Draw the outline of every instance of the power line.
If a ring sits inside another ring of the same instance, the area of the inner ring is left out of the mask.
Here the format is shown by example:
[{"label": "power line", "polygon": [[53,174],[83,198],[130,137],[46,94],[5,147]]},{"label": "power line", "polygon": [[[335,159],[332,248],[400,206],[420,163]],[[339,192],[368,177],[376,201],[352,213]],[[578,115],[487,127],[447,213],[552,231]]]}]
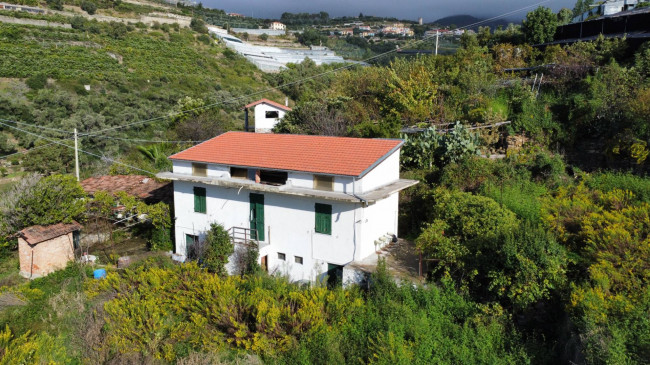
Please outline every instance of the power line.
[{"label": "power line", "polygon": [[[94,132],[80,134],[79,137],[85,137],[96,136],[102,133],[124,128],[135,125],[148,123],[164,119],[214,107],[220,105],[234,103],[243,99],[247,99],[253,96],[284,88],[328,75],[336,72],[354,67],[360,64],[369,62],[388,55],[397,52],[397,48],[368,58],[358,63],[352,63],[340,67],[274,87],[270,87],[262,90],[245,95],[191,109],[165,115],[114,127],[107,128]],[[550,0],[545,0],[490,18],[461,27],[456,29],[464,29],[472,27],[540,5],[552,1]],[[26,125],[27,126],[70,134],[71,132],[60,129],[44,127],[5,119],[0,120],[7,122]],[[131,139],[133,141],[159,143],[194,143],[203,141],[154,141]],[[412,42],[412,45],[434,38],[434,35]],[[114,137],[112,139],[121,140],[130,140]],[[14,153],[0,158],[5,158],[18,153]],[[30,133],[40,138],[45,138],[36,134]],[[88,153],[86,151],[81,152]]]},{"label": "power line", "polygon": [[[153,175],[156,173],[149,171],[117,161],[113,159],[93,153],[79,149],[76,149],[80,152],[97,157],[103,160],[105,160],[134,169],[140,171]],[[0,125],[4,125],[4,126],[18,130],[23,132],[46,140],[52,142],[50,143],[61,145],[69,148],[74,150],[75,148],[59,141],[52,139],[48,137],[42,136],[23,129],[0,122]]]},{"label": "power line", "polygon": [[46,130],[60,132],[60,133],[73,134],[70,131],[61,129],[46,127],[28,123],[5,119],[0,117],[0,121],[4,121],[5,122],[18,124],[41,129]]},{"label": "power line", "polygon": [[101,139],[113,140],[130,141],[136,142],[155,143],[201,143],[205,140],[198,141],[188,140],[158,140],[136,139],[126,138],[92,135],[85,135],[80,138],[91,137]]},{"label": "power line", "polygon": [[[186,110],[144,120],[130,123],[124,125],[107,128],[94,132],[80,134],[80,137],[87,136],[94,136],[102,133],[124,128],[136,125],[148,123],[168,118],[227,104],[236,102],[243,99],[247,99],[253,96],[284,88],[307,81],[325,76],[332,73],[347,69],[366,63],[393,53],[397,52],[397,48],[368,58],[357,63],[352,63],[311,76],[307,77],[274,87],[270,87],[262,90],[245,95],[191,109]],[[552,1],[550,0],[544,0],[491,18],[490,18],[461,27],[456,29],[464,29],[476,26],[484,23],[490,21],[522,11]],[[412,45],[431,39],[436,36],[430,36],[413,42]]]},{"label": "power line", "polygon": [[0,159],[4,159],[15,155],[21,154],[25,154],[35,150],[47,147],[52,145],[55,143],[49,143],[47,144],[35,147],[32,148],[24,151],[20,151],[6,155],[2,156],[0,156]]}]

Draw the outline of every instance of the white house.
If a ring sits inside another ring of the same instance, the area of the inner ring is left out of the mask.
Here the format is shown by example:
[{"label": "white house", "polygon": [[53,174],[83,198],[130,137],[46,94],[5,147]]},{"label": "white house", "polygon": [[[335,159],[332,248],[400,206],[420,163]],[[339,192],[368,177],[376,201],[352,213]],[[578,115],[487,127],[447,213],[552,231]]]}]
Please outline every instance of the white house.
[{"label": "white house", "polygon": [[245,113],[245,128],[248,132],[249,126],[249,117],[248,110],[254,106],[254,110],[255,132],[258,133],[270,133],[275,126],[284,117],[287,112],[293,110],[286,105],[283,105],[267,99],[261,99],[257,101],[249,104],[244,107]]},{"label": "white house", "polygon": [[275,22],[271,22],[269,26],[269,29],[276,30],[286,30],[286,25],[280,22],[274,21]]},{"label": "white house", "polygon": [[[189,246],[202,239],[212,222],[216,222],[227,228],[235,242],[259,240],[260,264],[270,272],[280,272],[297,281],[312,281],[324,274],[342,279],[345,266],[373,255],[398,232],[398,192],[418,182],[399,178],[399,157],[403,140],[391,139],[366,139],[318,136],[229,132],[169,157],[173,163],[173,171],[157,174],[161,178],[174,180],[175,232],[176,254],[185,255]],[[230,264],[231,273],[236,269]]]}]

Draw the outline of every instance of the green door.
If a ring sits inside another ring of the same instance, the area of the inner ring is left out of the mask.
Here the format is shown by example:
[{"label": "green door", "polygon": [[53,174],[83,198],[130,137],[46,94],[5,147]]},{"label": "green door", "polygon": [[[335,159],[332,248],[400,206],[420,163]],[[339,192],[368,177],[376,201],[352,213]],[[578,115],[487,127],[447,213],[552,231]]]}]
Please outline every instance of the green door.
[{"label": "green door", "polygon": [[256,239],[262,241],[265,239],[264,234],[265,229],[264,224],[264,195],[260,194],[250,193],[250,227],[253,231],[251,233],[251,238]]}]

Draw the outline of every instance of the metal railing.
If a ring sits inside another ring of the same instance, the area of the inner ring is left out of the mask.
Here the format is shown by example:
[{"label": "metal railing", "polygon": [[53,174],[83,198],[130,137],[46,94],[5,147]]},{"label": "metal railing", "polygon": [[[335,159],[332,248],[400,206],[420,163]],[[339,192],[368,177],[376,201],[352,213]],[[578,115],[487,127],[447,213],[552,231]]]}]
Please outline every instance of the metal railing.
[{"label": "metal railing", "polygon": [[259,246],[260,243],[257,237],[258,237],[257,230],[243,227],[236,227],[234,226],[228,229],[231,240],[234,244],[248,244],[253,242]]}]

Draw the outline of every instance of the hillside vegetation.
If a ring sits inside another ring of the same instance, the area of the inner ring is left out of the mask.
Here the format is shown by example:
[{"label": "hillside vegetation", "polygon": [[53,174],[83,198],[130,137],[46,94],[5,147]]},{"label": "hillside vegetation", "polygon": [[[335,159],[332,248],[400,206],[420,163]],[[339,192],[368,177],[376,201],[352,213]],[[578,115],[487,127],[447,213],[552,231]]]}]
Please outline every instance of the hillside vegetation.
[{"label": "hillside vegetation", "polygon": [[[401,176],[421,182],[400,194],[399,237],[409,239],[425,260],[423,285],[397,284],[381,262],[368,283],[328,289],[324,283],[290,283],[286,278],[261,272],[254,248],[248,252],[242,276],[223,276],[223,253],[233,249],[217,221],[208,246],[209,259],[177,265],[161,255],[117,271],[109,255],[105,280],[90,279],[90,268],[75,263],[47,277],[28,282],[18,277],[15,232],[26,224],[52,223],[52,219],[90,221],[88,213],[112,214],[117,201],[106,195],[89,199],[74,178],[51,173],[72,171],[72,154],[64,147],[41,148],[35,137],[4,125],[0,146],[7,152],[34,147],[27,156],[13,159],[11,170],[37,171],[50,177],[26,177],[0,198],[0,329],[0,363],[210,363],[493,364],[647,364],[650,356],[650,185],[648,174],[650,148],[650,43],[639,44],[622,38],[534,48],[530,45],[550,40],[559,15],[543,7],[528,14],[523,25],[463,35],[456,54],[389,58],[390,62],[336,71],[337,65],[316,66],[311,60],[274,74],[260,75],[249,63],[203,36],[201,23],[194,21],[194,30],[106,24],[76,18],[73,30],[0,25],[1,74],[0,117],[43,127],[90,132],[183,111],[188,113],[82,138],[82,146],[104,157],[83,159],[84,172],[128,173],[135,171],[106,159],[113,158],[149,172],[169,169],[168,154],[197,142],[153,144],[142,139],[198,141],[241,126],[241,100],[214,108],[203,107],[275,86],[279,91],[254,97],[288,95],[295,104],[274,132],[405,139],[401,152]],[[132,213],[155,215],[156,224],[131,232],[146,237],[152,250],[170,250],[171,209],[163,203],[150,207],[120,195]],[[59,131],[30,129],[56,138],[67,137]]]},{"label": "hillside vegetation", "polygon": [[[134,143],[112,138],[126,138],[176,140],[210,139],[216,131],[243,125],[241,105],[253,99],[241,97],[269,86],[256,68],[206,35],[187,29],[165,26],[160,29],[116,23],[100,23],[73,17],[73,29],[34,27],[0,23],[0,78],[0,118],[27,123],[20,128],[50,137],[70,137],[62,133],[30,127],[34,125],[71,131],[76,127],[81,134],[162,116],[168,113],[205,104],[221,103],[209,113],[220,125],[202,132],[184,130],[183,120],[164,118],[155,124],[145,123],[82,140],[82,148],[114,158],[134,148]],[[17,163],[22,160],[26,169],[43,172],[70,171],[71,153],[64,146],[52,146],[13,160]],[[0,147],[5,154],[43,144],[34,136],[3,125]],[[60,154],[58,161],[41,160],[42,156]],[[83,172],[92,173],[92,166],[87,166]],[[84,156],[85,162],[97,161]],[[279,96],[269,92],[268,97]]]}]

